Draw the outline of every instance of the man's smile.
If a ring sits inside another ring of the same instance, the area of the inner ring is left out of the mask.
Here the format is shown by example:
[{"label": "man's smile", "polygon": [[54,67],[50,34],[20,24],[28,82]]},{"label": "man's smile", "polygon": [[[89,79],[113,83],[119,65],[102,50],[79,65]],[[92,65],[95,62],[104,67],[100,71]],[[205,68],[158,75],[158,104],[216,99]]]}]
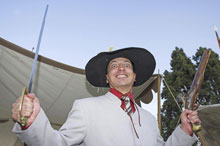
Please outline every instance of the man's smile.
[{"label": "man's smile", "polygon": [[126,78],[128,76],[125,74],[120,74],[115,76],[117,77],[115,78]]}]

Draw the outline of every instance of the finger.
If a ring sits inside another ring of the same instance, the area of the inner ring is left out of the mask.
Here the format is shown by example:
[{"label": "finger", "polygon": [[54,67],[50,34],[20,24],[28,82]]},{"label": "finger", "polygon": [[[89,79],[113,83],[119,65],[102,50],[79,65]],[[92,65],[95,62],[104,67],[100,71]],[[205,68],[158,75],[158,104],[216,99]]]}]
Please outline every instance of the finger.
[{"label": "finger", "polygon": [[12,106],[12,113],[15,112],[19,112],[19,102],[15,102]]},{"label": "finger", "polygon": [[187,109],[185,111],[186,116],[187,115],[188,115],[192,113],[194,111]]},{"label": "finger", "polygon": [[13,120],[18,121],[16,122],[20,122],[20,113],[17,111],[13,111],[12,116]]},{"label": "finger", "polygon": [[36,97],[33,101],[34,106],[33,109],[33,115],[35,118],[38,114],[40,110],[40,108],[39,99],[37,98]]},{"label": "finger", "polygon": [[192,124],[193,122],[196,118],[197,117],[190,117],[189,115],[189,120]]},{"label": "finger", "polygon": [[193,111],[187,109],[185,110],[184,110],[183,114],[182,112],[183,116],[188,117],[188,114],[189,116],[192,112]]},{"label": "finger", "polygon": [[33,109],[33,101],[29,102],[24,102],[23,105],[23,109],[24,107],[28,109]]},{"label": "finger", "polygon": [[22,116],[29,118],[31,116],[32,112],[33,111],[24,110],[26,111],[22,111]]},{"label": "finger", "polygon": [[33,93],[28,93],[26,96],[31,99],[34,99],[35,98],[35,94]]},{"label": "finger", "polygon": [[194,118],[192,119],[199,118],[198,113],[197,111],[194,111],[192,112],[188,115],[189,120],[190,119],[191,119]]},{"label": "finger", "polygon": [[21,98],[20,96],[16,101],[16,103],[20,102]]},{"label": "finger", "polygon": [[198,112],[196,111],[194,111],[190,113],[191,116],[198,115]]},{"label": "finger", "polygon": [[33,99],[28,98],[30,97],[25,96],[23,103],[23,106],[26,105],[33,107]]},{"label": "finger", "polygon": [[191,122],[191,119],[193,111],[192,110],[188,110],[186,111],[187,121],[188,123]]},{"label": "finger", "polygon": [[194,123],[201,123],[201,122],[198,116],[194,116],[191,118],[191,122]]},{"label": "finger", "polygon": [[16,101],[15,103],[12,104],[12,111],[11,109],[13,115],[14,114],[15,114],[18,109],[18,105]]},{"label": "finger", "polygon": [[26,95],[24,97],[24,101],[22,102],[32,102],[35,97],[36,96],[32,96]]},{"label": "finger", "polygon": [[185,109],[183,113],[182,111],[181,118],[182,122],[189,123],[190,121],[189,122],[189,117],[188,117],[191,112],[190,110],[186,109],[186,111]]},{"label": "finger", "polygon": [[195,119],[191,122],[197,124],[201,124],[201,123],[200,119]]},{"label": "finger", "polygon": [[13,103],[12,106],[12,113],[15,108],[16,106],[16,103]]},{"label": "finger", "polygon": [[16,112],[13,108],[12,111],[12,118],[16,121],[18,121],[18,112]]},{"label": "finger", "polygon": [[189,118],[190,122],[193,123],[201,123],[201,122],[198,115],[190,115]]},{"label": "finger", "polygon": [[33,103],[34,107],[33,108],[33,113],[32,114],[28,119],[27,125],[31,125],[33,123],[37,116],[40,111],[40,106],[38,98],[34,98]]},{"label": "finger", "polygon": [[22,116],[29,117],[30,117],[33,112],[33,107],[34,107],[33,103],[33,99],[29,98],[30,97],[25,96],[25,98],[23,102],[22,109],[22,114],[21,112]]},{"label": "finger", "polygon": [[21,115],[27,117],[31,116],[31,115],[33,111],[33,106],[25,104],[23,104]]}]

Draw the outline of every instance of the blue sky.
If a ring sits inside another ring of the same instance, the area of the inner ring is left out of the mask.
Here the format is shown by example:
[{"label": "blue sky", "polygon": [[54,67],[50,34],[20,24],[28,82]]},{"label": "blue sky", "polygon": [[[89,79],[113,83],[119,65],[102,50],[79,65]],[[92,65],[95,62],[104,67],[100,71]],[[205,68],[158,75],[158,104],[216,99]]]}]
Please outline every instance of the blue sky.
[{"label": "blue sky", "polygon": [[47,4],[49,5],[45,27],[39,54],[66,64],[84,69],[87,62],[93,56],[102,51],[108,51],[111,46],[115,49],[134,46],[146,48],[155,56],[157,63],[155,74],[159,69],[161,74],[165,70],[170,70],[170,56],[175,47],[183,48],[186,54],[190,57],[195,54],[196,50],[201,46],[213,49],[216,53],[220,53],[213,27],[215,24],[220,29],[220,1],[218,0],[143,0],[92,0],[88,1],[78,0],[36,0],[0,0],[0,16],[1,20],[0,25],[0,37],[1,37],[18,45],[29,50],[36,46],[45,9]]}]

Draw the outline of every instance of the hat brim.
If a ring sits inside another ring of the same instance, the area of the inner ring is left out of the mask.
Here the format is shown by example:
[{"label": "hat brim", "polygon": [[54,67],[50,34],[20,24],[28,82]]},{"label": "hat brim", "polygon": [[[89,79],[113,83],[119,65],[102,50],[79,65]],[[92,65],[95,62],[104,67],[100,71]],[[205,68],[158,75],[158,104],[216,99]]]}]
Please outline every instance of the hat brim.
[{"label": "hat brim", "polygon": [[130,48],[125,48],[110,52],[102,52],[90,59],[85,68],[86,77],[87,79],[90,83],[91,84],[96,87],[109,87],[109,86],[106,82],[107,67],[109,62],[113,59],[120,57],[126,58],[130,60],[133,64],[135,69],[136,76],[136,80],[134,84],[134,86],[139,86],[141,85],[151,77],[154,71],[156,64],[154,57],[150,52],[143,48],[133,47],[128,47]]}]

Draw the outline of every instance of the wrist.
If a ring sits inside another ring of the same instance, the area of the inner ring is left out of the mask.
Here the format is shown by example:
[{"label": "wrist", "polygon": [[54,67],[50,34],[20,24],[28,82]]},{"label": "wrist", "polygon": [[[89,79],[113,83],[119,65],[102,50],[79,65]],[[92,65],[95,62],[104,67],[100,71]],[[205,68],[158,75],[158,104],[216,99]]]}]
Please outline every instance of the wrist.
[{"label": "wrist", "polygon": [[180,128],[187,134],[191,136],[193,136],[193,134],[192,130],[188,130],[190,129],[186,127],[181,124]]}]

